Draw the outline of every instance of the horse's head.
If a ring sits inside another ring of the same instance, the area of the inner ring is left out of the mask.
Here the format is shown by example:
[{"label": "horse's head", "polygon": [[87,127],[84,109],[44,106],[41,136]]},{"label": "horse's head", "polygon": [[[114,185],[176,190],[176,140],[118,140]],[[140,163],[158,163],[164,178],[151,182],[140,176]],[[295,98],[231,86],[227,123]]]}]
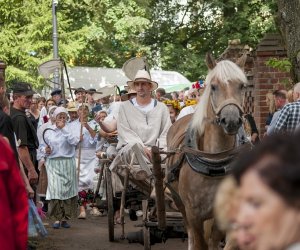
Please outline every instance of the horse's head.
[{"label": "horse's head", "polygon": [[236,64],[228,60],[221,61],[216,64],[211,56],[207,56],[207,63],[209,66],[213,65],[208,75],[207,80],[208,80],[207,85],[210,91],[210,100],[213,112],[215,113],[217,123],[222,127],[225,133],[231,135],[236,134],[242,123],[243,106],[243,102],[245,91],[247,84],[247,79],[244,73],[240,67],[243,67],[246,60],[246,53]]},{"label": "horse's head", "polygon": [[[206,88],[196,112],[198,112],[199,118],[194,117],[193,125],[197,127],[196,123],[201,124],[198,128],[199,134],[203,133],[203,121],[207,120],[211,120],[221,126],[226,134],[235,135],[242,124],[243,102],[245,91],[247,84],[247,79],[241,67],[243,67],[246,60],[246,54],[240,58],[236,64],[228,60],[224,60],[217,63],[209,54],[206,59],[208,66],[210,70],[205,80]],[[207,112],[210,108],[211,112]]]}]

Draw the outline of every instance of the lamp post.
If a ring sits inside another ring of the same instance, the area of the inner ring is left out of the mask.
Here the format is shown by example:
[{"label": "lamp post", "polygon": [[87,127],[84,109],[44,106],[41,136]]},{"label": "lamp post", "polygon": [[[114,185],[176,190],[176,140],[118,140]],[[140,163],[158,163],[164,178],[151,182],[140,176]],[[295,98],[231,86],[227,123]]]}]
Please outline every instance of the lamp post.
[{"label": "lamp post", "polygon": [[[59,59],[58,41],[57,23],[57,17],[56,13],[58,2],[58,0],[52,0],[52,16],[53,34],[53,58],[55,59]],[[59,82],[59,69],[56,69],[54,73],[54,88],[58,88]]]}]

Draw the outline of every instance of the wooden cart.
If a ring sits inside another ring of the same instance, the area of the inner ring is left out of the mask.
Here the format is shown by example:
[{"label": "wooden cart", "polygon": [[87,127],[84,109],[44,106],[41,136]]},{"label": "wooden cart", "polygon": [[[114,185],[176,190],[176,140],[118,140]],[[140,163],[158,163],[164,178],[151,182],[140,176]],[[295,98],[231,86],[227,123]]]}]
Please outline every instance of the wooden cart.
[{"label": "wooden cart", "polygon": [[[120,214],[122,231],[120,239],[124,239],[127,238],[131,242],[138,242],[144,245],[144,249],[147,250],[151,249],[151,245],[157,243],[164,242],[169,238],[186,238],[186,233],[184,229],[182,216],[180,212],[166,212],[165,205],[164,187],[163,182],[165,167],[161,162],[160,152],[158,147],[152,147],[152,156],[153,164],[149,165],[149,167],[153,173],[152,177],[144,181],[136,180],[132,175],[128,169],[124,177],[120,176],[123,182],[123,188],[121,198]],[[140,201],[142,205],[143,217],[143,222],[139,226],[143,228],[138,232],[129,232],[125,238],[125,232],[124,213],[126,201],[126,194],[128,191],[128,187],[129,181],[135,185],[136,189],[140,191],[143,195]],[[111,162],[106,159],[100,160],[102,166],[100,174],[100,179],[104,173],[108,215],[108,223],[109,241],[114,241],[114,197],[112,185],[112,178],[109,166]],[[150,198],[150,194],[155,186],[155,202]],[[125,168],[127,166],[120,166]],[[98,181],[98,187],[100,185]]]}]

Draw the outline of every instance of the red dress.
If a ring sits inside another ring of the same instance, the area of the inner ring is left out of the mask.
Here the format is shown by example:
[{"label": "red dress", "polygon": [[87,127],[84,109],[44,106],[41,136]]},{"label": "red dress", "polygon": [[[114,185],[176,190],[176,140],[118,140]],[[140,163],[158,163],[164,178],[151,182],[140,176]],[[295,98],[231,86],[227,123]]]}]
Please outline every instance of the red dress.
[{"label": "red dress", "polygon": [[20,170],[15,159],[13,151],[7,142],[0,135],[0,248],[4,250],[22,250],[27,248],[28,222],[28,199],[24,183],[20,173]]}]

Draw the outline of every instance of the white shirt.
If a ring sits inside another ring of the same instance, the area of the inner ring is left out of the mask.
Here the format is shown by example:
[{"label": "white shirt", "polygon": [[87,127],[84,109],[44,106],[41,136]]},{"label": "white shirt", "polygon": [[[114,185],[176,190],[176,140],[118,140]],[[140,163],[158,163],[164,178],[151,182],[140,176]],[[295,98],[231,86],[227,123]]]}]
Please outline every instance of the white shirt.
[{"label": "white shirt", "polygon": [[[82,132],[83,136],[83,140],[81,143],[82,150],[83,149],[96,149],[97,139],[97,135],[93,138],[88,131],[84,126]],[[80,137],[80,134],[81,124],[79,120],[79,119],[76,120],[68,124],[68,128],[69,128],[71,133],[78,137]],[[99,124],[98,124],[93,120],[91,120],[88,124],[92,129],[96,131],[99,130]]]},{"label": "white shirt", "polygon": [[130,101],[132,101],[133,105],[141,111],[146,114],[147,113],[153,109],[154,109],[155,102],[154,99],[151,98],[151,102],[148,104],[144,106],[138,104],[136,98],[134,98]]},{"label": "white shirt", "polygon": [[184,107],[180,112],[176,119],[177,120],[178,120],[183,117],[189,114],[191,114],[195,112],[195,107],[196,107],[195,105],[191,105],[191,106]]},{"label": "white shirt", "polygon": [[51,159],[60,157],[69,158],[76,156],[75,155],[75,148],[76,146],[79,142],[79,136],[75,136],[73,133],[69,132],[71,130],[69,129],[67,124],[64,128],[60,129],[55,126],[57,125],[52,125],[50,128],[55,130],[49,130],[45,132],[45,140],[49,145],[50,146],[52,151],[50,155],[46,156]]}]

